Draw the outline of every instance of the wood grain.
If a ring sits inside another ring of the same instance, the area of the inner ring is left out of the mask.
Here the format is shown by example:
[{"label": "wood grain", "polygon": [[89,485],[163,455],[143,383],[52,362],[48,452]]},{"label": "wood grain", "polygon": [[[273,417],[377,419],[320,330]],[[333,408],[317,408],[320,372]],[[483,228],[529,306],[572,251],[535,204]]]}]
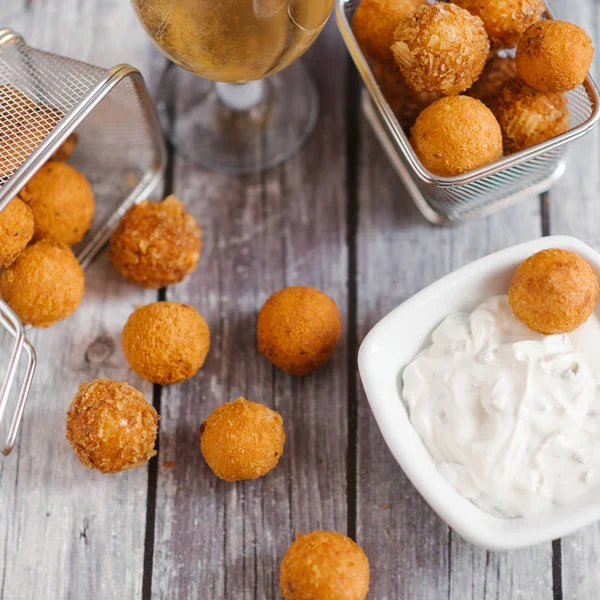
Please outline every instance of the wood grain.
[{"label": "wood grain", "polygon": [[[362,392],[359,401],[358,426],[358,539],[364,546],[373,566],[372,597],[383,600],[402,599],[436,600],[440,598],[464,599],[509,598],[537,599],[550,598],[552,593],[551,548],[550,543],[528,551],[497,555],[476,549],[451,532],[426,504],[403,474],[386,447]],[[446,273],[488,253],[541,234],[541,223],[538,198],[533,198],[514,208],[485,220],[450,229],[431,227],[418,215],[363,121],[358,171],[359,185],[358,271],[358,335],[360,340],[378,320],[408,297]]]},{"label": "wood grain", "polygon": [[[598,169],[600,162],[600,133],[597,127],[593,132],[573,144],[569,151],[569,165],[565,176],[549,194],[550,212],[550,233],[573,235],[600,251],[600,230],[597,225],[600,220],[600,206],[598,200],[598,191],[600,187],[600,177]],[[593,599],[597,597],[600,586],[600,572],[594,567],[600,560],[600,524],[594,524],[562,540],[560,545],[561,553],[563,599],[568,600]],[[573,3],[566,0],[554,0],[553,5],[559,18],[567,19],[585,28],[592,38],[596,49],[600,48],[599,3],[590,1]],[[592,77],[598,82],[600,74],[596,58],[592,67]]]},{"label": "wood grain", "polygon": [[[4,600],[30,600],[42,598],[139,598],[141,590],[146,507],[147,471],[145,467],[113,476],[107,476],[88,470],[78,462],[65,438],[65,413],[79,384],[99,376],[124,379],[137,384],[151,400],[151,387],[132,377],[120,348],[120,331],[133,306],[155,297],[156,293],[141,291],[120,280],[103,255],[87,272],[87,290],[82,306],[73,317],[51,329],[32,332],[32,340],[38,352],[39,364],[16,450],[9,458],[0,462],[0,482],[2,493],[0,528],[0,597]],[[2,6],[4,22],[22,33],[32,45],[99,64],[109,65],[128,60],[142,68],[151,78],[165,62],[142,35],[132,37],[131,32],[136,27],[134,14],[127,3],[109,0],[93,3],[64,0],[60,2],[10,2]]]},{"label": "wood grain", "polygon": [[[153,598],[218,598],[279,598],[277,568],[296,531],[304,532],[318,528],[346,531],[346,421],[347,347],[343,341],[331,363],[318,373],[301,379],[277,371],[256,351],[255,328],[257,312],[269,294],[289,284],[315,285],[336,299],[346,323],[347,274],[345,177],[343,92],[345,51],[331,23],[306,58],[319,82],[322,104],[318,129],[304,149],[285,165],[258,177],[236,178],[204,173],[177,158],[173,188],[201,223],[205,238],[199,269],[186,283],[168,289],[168,299],[195,305],[206,318],[211,328],[212,346],[207,363],[196,378],[182,385],[163,389],[156,513]],[[216,406],[240,396],[262,402],[281,412],[287,435],[286,448],[277,469],[260,480],[233,484],[217,480],[204,462],[199,450],[199,426]],[[177,465],[172,469],[161,466],[170,460]]]}]

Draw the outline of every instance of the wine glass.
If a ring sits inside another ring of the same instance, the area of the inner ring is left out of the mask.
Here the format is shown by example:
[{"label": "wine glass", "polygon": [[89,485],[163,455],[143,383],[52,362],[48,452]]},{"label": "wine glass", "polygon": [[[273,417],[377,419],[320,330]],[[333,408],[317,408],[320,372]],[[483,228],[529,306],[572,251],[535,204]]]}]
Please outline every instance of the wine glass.
[{"label": "wine glass", "polygon": [[312,132],[318,117],[318,95],[313,81],[300,61],[280,73],[306,51],[319,35],[331,12],[334,0],[131,0],[134,10],[145,29],[159,49],[183,69],[169,68],[160,84],[158,106],[166,114],[166,94],[177,99],[175,115],[170,117],[167,132],[178,152],[186,158],[210,170],[235,175],[262,171],[287,159],[297,152]]}]

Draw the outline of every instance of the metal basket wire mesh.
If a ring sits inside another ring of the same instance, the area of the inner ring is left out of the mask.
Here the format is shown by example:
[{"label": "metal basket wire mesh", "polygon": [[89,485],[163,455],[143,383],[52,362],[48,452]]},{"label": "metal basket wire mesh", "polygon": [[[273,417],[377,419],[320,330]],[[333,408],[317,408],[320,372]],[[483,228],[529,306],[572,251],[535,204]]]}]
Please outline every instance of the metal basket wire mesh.
[{"label": "metal basket wire mesh", "polygon": [[[41,165],[51,158],[63,141],[77,128],[79,142],[69,162],[86,175],[93,187],[96,201],[96,213],[92,227],[82,242],[74,250],[84,268],[105,243],[121,217],[133,204],[148,196],[159,180],[164,169],[166,153],[156,113],[140,73],[129,65],[120,65],[108,70],[32,48],[10,29],[0,30],[0,212],[13,199]],[[23,333],[23,326],[7,305],[0,299],[0,327],[9,332],[14,344],[4,376],[4,384],[0,379],[0,423],[6,407],[21,354],[26,353],[27,369],[18,394],[16,406],[4,450],[5,455],[12,448],[35,367],[35,352]]]},{"label": "metal basket wire mesh", "polygon": [[[439,177],[425,169],[414,152],[407,137],[378,86],[371,70],[355,39],[351,29],[351,21],[361,0],[338,0],[336,15],[339,29],[365,85],[362,102],[364,112],[378,138],[413,199],[425,217],[433,223],[441,224],[456,222],[489,214],[513,204],[522,198],[548,189],[562,174],[565,168],[564,157],[567,143],[588,132],[600,119],[598,90],[589,76],[584,84],[566,94],[571,117],[571,126],[569,131],[543,143],[515,154],[506,156],[495,162],[474,171],[453,177]],[[548,8],[545,17],[553,18]]]}]

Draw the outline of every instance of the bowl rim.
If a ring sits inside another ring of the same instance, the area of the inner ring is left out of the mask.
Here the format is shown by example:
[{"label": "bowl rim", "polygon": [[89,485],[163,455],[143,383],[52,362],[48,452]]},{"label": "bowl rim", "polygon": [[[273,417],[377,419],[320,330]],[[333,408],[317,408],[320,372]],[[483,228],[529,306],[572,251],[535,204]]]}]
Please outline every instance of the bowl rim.
[{"label": "bowl rim", "polygon": [[[489,550],[500,551],[528,547],[565,536],[600,519],[600,501],[581,500],[586,504],[575,509],[569,503],[557,510],[515,519],[507,519],[490,515],[466,499],[434,469],[435,475],[425,473],[414,458],[415,442],[423,444],[407,418],[407,423],[395,422],[390,413],[398,411],[399,403],[390,403],[390,396],[379,378],[383,368],[374,353],[379,339],[397,335],[398,323],[402,321],[403,315],[418,310],[420,305],[443,291],[450,293],[458,283],[483,277],[492,268],[506,268],[543,249],[558,247],[576,252],[590,263],[596,274],[600,276],[600,253],[575,237],[558,235],[540,238],[509,247],[476,260],[442,277],[407,299],[376,323],[361,343],[358,354],[358,369],[368,402],[388,448],[412,484],[431,508],[459,535],[476,546]],[[481,522],[466,518],[464,514],[466,505],[471,515],[476,514],[489,523],[489,527],[482,527]],[[402,410],[407,415],[404,403],[396,387],[395,398],[402,406]],[[436,327],[427,326],[427,335]],[[392,374],[396,380],[401,373],[396,371]]]}]

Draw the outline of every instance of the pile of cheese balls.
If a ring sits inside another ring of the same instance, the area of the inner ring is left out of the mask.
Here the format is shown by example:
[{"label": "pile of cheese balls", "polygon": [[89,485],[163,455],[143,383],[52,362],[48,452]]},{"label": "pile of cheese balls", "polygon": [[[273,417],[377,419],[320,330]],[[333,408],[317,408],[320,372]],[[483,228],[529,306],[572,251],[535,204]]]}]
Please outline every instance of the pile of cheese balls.
[{"label": "pile of cheese balls", "polygon": [[[568,131],[570,124],[570,114],[564,93],[583,83],[590,68],[594,52],[590,38],[580,27],[566,21],[542,20],[545,8],[542,0],[457,0],[429,3],[425,0],[362,0],[354,15],[352,26],[357,42],[371,65],[373,74],[402,127],[410,132],[413,149],[426,169],[439,176],[455,176],[481,167],[498,159],[504,154],[513,154]],[[515,58],[510,57],[504,50],[516,48]]]}]

